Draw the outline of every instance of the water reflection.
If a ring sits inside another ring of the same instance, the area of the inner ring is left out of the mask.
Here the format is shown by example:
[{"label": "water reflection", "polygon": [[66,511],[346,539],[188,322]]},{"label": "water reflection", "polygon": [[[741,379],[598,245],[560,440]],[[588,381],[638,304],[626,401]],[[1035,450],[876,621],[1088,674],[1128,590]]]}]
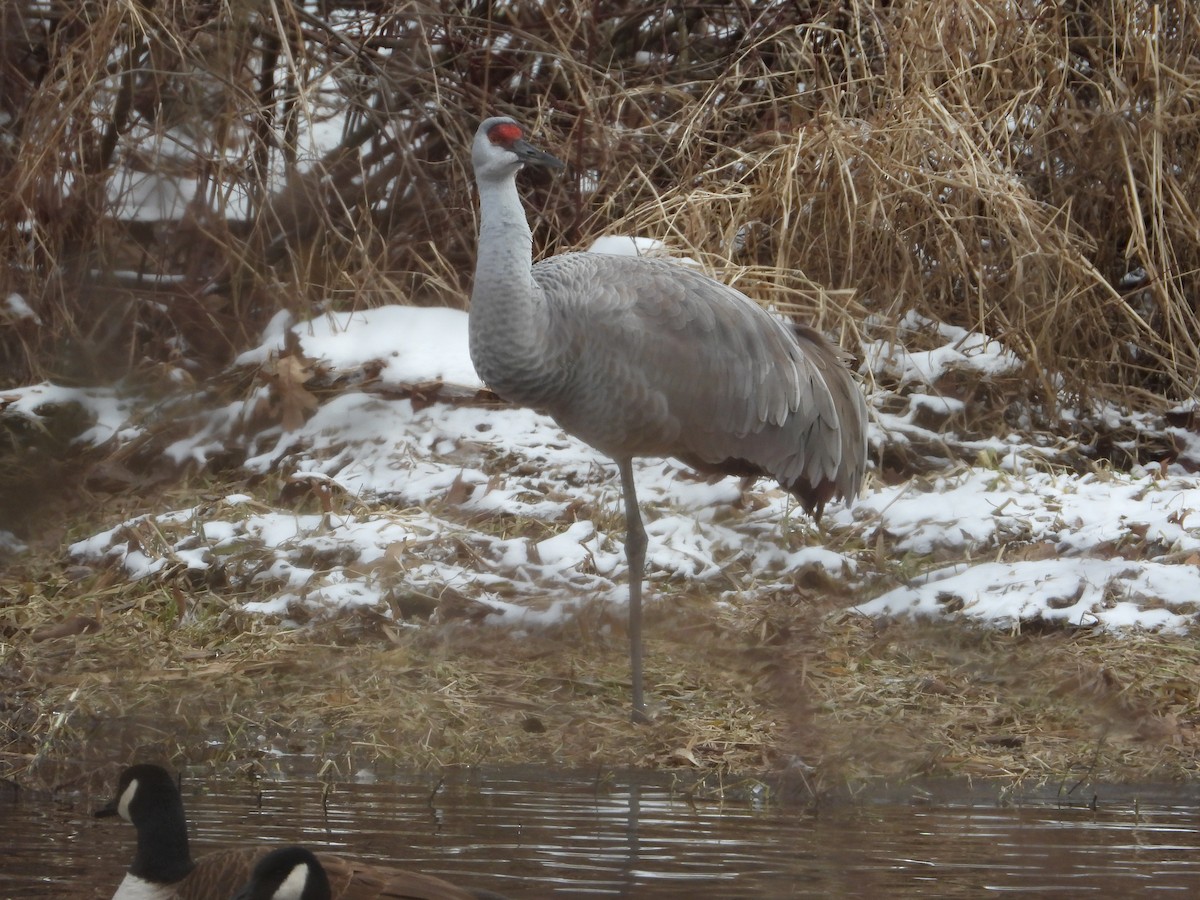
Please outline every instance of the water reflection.
[{"label": "water reflection", "polygon": [[[184,780],[195,853],[256,841],[299,842],[410,867],[517,897],[588,895],[676,897],[689,893],[723,897],[976,896],[983,891],[1032,894],[1068,891],[1113,897],[1156,892],[1193,892],[1200,888],[1200,790],[1189,788],[1101,789],[1094,811],[1085,801],[1066,806],[1049,795],[1002,800],[997,791],[966,793],[960,786],[936,786],[932,794],[909,787],[887,798],[804,806],[776,802],[690,803],[671,790],[670,780],[645,773],[593,777],[527,769],[452,771],[443,778],[424,774],[326,786],[314,778],[261,782]],[[90,810],[106,796],[78,794],[56,798],[23,794],[15,802],[7,792],[0,796],[0,840],[7,849],[0,871],[0,897],[110,897],[134,848],[134,830],[125,824],[92,820]]]}]

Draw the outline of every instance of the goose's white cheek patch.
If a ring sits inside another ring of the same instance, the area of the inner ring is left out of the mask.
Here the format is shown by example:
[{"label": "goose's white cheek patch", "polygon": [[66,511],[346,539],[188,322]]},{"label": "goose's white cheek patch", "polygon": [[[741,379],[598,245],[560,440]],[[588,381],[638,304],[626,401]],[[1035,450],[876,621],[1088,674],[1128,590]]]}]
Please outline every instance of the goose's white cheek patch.
[{"label": "goose's white cheek patch", "polygon": [[301,897],[306,886],[308,875],[308,867],[303,865],[297,865],[291,871],[287,877],[280,885],[273,896],[285,900],[290,900]]},{"label": "goose's white cheek patch", "polygon": [[138,786],[138,781],[136,778],[131,780],[129,784],[121,796],[118,804],[117,811],[121,818],[128,822],[132,822],[130,811],[130,805],[136,793]]}]

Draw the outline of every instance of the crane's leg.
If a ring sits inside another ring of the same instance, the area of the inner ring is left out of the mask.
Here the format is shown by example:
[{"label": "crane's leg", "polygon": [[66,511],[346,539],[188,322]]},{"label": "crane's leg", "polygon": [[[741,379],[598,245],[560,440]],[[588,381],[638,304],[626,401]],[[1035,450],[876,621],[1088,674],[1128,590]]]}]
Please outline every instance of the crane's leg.
[{"label": "crane's leg", "polygon": [[631,459],[617,459],[620,473],[626,520],[625,547],[628,565],[629,599],[629,629],[632,693],[632,721],[637,722],[649,721],[644,709],[642,625],[642,597],[647,539],[640,514],[633,474]]}]

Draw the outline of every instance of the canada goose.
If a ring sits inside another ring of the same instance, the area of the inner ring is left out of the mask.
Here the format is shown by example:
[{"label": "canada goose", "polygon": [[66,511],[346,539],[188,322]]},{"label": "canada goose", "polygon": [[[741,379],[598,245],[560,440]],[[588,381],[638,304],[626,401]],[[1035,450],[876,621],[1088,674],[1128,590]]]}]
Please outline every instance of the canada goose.
[{"label": "canada goose", "polygon": [[311,851],[299,846],[292,846],[273,851],[262,857],[254,868],[250,879],[232,900],[327,900],[332,896],[330,883],[324,869]]},{"label": "canada goose", "polygon": [[[252,871],[261,858],[271,855],[269,846],[247,847],[213,852],[193,861],[189,850],[186,821],[181,794],[174,778],[158,765],[140,764],[123,770],[114,799],[94,813],[98,817],[119,816],[135,825],[138,841],[135,857],[112,900],[225,900],[243,887],[253,888]],[[408,898],[412,900],[476,900],[500,897],[494,893],[464,889],[432,876],[358,862],[336,855],[322,854],[318,857],[325,887],[307,869],[276,883],[272,890],[286,886],[295,893],[250,893],[251,897],[335,898],[339,900],[366,900],[370,898]],[[293,860],[289,872],[302,864]]]},{"label": "canada goose", "polygon": [[[232,900],[331,900],[335,895],[322,861],[330,863],[330,857],[323,855],[320,859],[308,849],[300,846],[290,846],[273,851],[262,857],[255,866],[249,881]],[[406,873],[403,884],[389,884],[376,888],[376,893],[345,892],[335,896],[343,897],[423,898],[447,896],[441,892],[447,885],[439,879]],[[488,891],[471,892],[479,900],[503,900],[502,896]]]}]

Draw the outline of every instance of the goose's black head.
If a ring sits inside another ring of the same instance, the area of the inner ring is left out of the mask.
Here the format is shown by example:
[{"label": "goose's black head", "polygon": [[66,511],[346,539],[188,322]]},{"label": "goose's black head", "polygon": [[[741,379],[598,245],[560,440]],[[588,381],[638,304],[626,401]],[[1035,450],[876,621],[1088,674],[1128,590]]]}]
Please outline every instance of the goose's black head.
[{"label": "goose's black head", "polygon": [[140,828],[139,822],[150,822],[162,816],[165,811],[176,807],[182,812],[182,801],[175,778],[160,766],[149,764],[139,764],[125,769],[120,776],[116,794],[111,801],[93,813],[97,817],[107,817],[118,816]]},{"label": "goose's black head", "polygon": [[116,793],[112,800],[94,813],[97,818],[118,816],[134,825],[138,836],[137,852],[128,872],[139,877],[158,883],[173,883],[182,879],[194,868],[188,845],[186,821],[182,799],[176,779],[160,766],[149,764],[139,764],[125,769],[120,776]]},{"label": "goose's black head", "polygon": [[235,895],[234,900],[331,900],[331,887],[325,870],[312,852],[301,846],[292,846],[273,851],[265,856],[256,864],[249,882]]}]

